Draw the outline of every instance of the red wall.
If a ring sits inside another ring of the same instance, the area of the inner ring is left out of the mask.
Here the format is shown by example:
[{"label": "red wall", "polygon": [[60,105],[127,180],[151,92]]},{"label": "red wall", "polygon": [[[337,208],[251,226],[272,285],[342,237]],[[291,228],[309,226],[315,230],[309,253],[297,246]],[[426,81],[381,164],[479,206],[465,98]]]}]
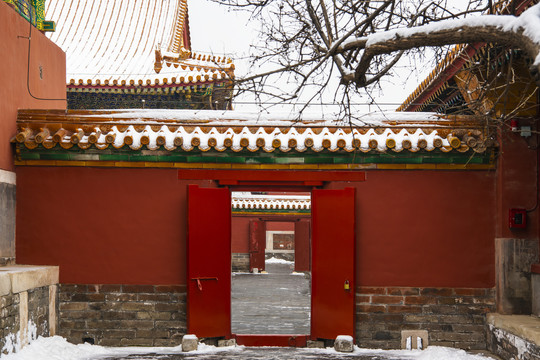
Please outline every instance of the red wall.
[{"label": "red wall", "polygon": [[[501,136],[505,139],[501,144],[500,154],[498,160],[498,178],[497,194],[498,204],[498,219],[496,231],[496,237],[503,238],[528,238],[530,239],[538,237],[538,171],[538,153],[535,149],[537,140],[533,137],[523,138],[519,134],[508,131]],[[510,229],[508,225],[509,221],[509,208],[522,208],[528,210],[533,210],[536,205],[536,210],[532,211],[527,214],[527,225],[526,229]]]},{"label": "red wall", "polygon": [[[16,134],[16,124],[17,110],[24,108],[57,109],[66,109],[66,100],[51,101],[34,99],[30,96],[27,86],[27,74],[29,70],[29,81],[31,94],[39,98],[66,99],[66,69],[64,52],[41,33],[34,28],[32,28],[30,65],[28,61],[28,39],[23,38],[29,36],[29,23],[4,2],[0,0],[0,42],[2,46],[2,56],[0,56],[0,78],[2,82],[0,89],[0,169],[13,170],[13,156],[9,140]],[[42,69],[42,80],[40,76],[40,65]]]},{"label": "red wall", "polygon": [[[21,264],[48,265],[60,265],[60,282],[67,283],[136,284],[185,284],[186,214],[187,182],[177,180],[177,169],[136,169],[17,167],[17,262]],[[208,181],[189,181],[209,187],[213,187],[213,183]]]},{"label": "red wall", "polygon": [[[367,181],[356,186],[357,285],[364,286],[470,287],[493,287],[495,282],[494,267],[495,172],[481,171],[373,171],[368,173]],[[337,188],[352,185],[334,183],[328,188]]]},{"label": "red wall", "polygon": [[294,222],[278,222],[270,221],[268,222],[267,223],[266,230],[269,231],[294,231]]},{"label": "red wall", "polygon": [[233,253],[249,253],[249,224],[250,220],[259,218],[248,216],[232,216],[232,236],[231,243]]},{"label": "red wall", "polygon": [[[186,181],[178,180],[175,169],[136,169],[20,167],[17,171],[18,182],[17,207],[17,258],[19,263],[60,265],[61,283],[71,283],[185,284],[186,209]],[[494,287],[494,261],[495,173],[486,171],[470,172],[448,171],[373,171],[368,173],[367,181],[358,184],[332,183],[328,188],[337,188],[354,185],[357,190],[357,272],[358,286]],[[188,181],[206,186],[215,186],[212,181]]]}]

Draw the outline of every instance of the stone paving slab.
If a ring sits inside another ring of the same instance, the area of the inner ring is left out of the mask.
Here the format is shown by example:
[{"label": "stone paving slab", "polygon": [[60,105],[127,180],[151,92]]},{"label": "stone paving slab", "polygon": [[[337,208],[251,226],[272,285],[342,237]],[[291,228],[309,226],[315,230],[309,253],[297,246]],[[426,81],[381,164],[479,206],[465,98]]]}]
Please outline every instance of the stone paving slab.
[{"label": "stone paving slab", "polygon": [[310,308],[311,304],[310,291],[310,280],[308,276],[303,274],[293,274],[293,264],[266,264],[267,274],[234,273],[232,277],[231,313],[232,319],[231,324],[232,332],[236,334],[310,334]]}]

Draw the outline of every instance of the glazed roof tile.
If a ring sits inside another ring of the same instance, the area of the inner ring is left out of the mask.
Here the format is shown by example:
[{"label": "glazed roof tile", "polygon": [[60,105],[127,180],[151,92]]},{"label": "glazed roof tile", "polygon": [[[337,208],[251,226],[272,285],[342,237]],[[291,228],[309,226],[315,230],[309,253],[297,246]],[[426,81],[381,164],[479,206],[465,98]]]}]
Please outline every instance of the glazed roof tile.
[{"label": "glazed roof tile", "polygon": [[[231,59],[200,54],[195,54],[190,51],[189,32],[187,25],[187,0],[142,0],[132,1],[110,0],[48,0],[46,4],[46,17],[57,23],[57,31],[47,35],[66,52],[67,64],[66,80],[68,85],[79,86],[161,85],[174,83],[191,84],[224,80],[230,77],[234,68]],[[154,63],[167,65],[157,74]]]},{"label": "glazed roof tile", "polygon": [[[486,139],[482,130],[482,123],[466,117],[436,117],[431,114],[413,114],[393,113],[371,117],[371,121],[360,124],[341,124],[328,120],[305,119],[301,121],[282,118],[257,118],[261,114],[251,113],[251,119],[248,113],[180,110],[174,111],[141,110],[137,111],[95,111],[25,110],[19,112],[17,133],[13,140],[31,149],[41,145],[46,149],[61,147],[65,149],[76,147],[83,149],[94,148],[100,150],[110,148],[114,149],[184,151],[217,151],[282,152],[311,150],[317,152],[415,152],[419,151],[464,152],[471,150],[482,153],[494,145],[490,139]],[[413,121],[411,115],[415,115],[418,121]],[[398,120],[400,115],[406,120]]]}]

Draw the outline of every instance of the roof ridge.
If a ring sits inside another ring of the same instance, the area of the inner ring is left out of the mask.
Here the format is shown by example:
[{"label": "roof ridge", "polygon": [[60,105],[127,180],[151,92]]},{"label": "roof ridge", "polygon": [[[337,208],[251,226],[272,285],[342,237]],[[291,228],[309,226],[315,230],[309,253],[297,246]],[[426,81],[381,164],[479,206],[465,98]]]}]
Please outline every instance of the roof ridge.
[{"label": "roof ridge", "polygon": [[175,24],[172,37],[169,44],[167,48],[167,51],[179,54],[182,52],[182,48],[189,51],[191,49],[186,49],[184,45],[184,27],[186,23],[186,19],[188,10],[187,0],[178,0],[177,10]]}]

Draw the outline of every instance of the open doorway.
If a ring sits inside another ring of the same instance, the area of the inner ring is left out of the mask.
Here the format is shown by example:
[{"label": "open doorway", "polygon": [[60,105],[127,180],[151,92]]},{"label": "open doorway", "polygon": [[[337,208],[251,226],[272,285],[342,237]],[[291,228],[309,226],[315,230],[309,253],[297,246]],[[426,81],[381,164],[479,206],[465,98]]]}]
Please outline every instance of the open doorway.
[{"label": "open doorway", "polygon": [[311,242],[310,233],[311,205],[310,193],[250,192],[232,192],[232,250],[231,259],[232,269],[231,304],[231,329],[233,334],[310,334],[311,297],[310,247]]},{"label": "open doorway", "polygon": [[[355,256],[356,252],[355,219],[355,188],[348,187],[343,189],[312,189],[310,214],[311,224],[311,264],[311,319],[309,335],[310,339],[333,339],[339,335],[354,335],[355,325]],[[203,338],[228,337],[234,335],[231,329],[231,225],[232,219],[230,188],[201,188],[197,185],[188,185],[187,278],[187,332]],[[267,340],[274,339],[283,346],[308,336],[300,334],[281,335],[271,336],[245,335],[235,337],[240,344],[248,344],[248,339],[258,346],[275,346],[276,342]],[[298,262],[298,232],[295,226],[295,267]],[[266,319],[259,317],[258,324]]]}]

